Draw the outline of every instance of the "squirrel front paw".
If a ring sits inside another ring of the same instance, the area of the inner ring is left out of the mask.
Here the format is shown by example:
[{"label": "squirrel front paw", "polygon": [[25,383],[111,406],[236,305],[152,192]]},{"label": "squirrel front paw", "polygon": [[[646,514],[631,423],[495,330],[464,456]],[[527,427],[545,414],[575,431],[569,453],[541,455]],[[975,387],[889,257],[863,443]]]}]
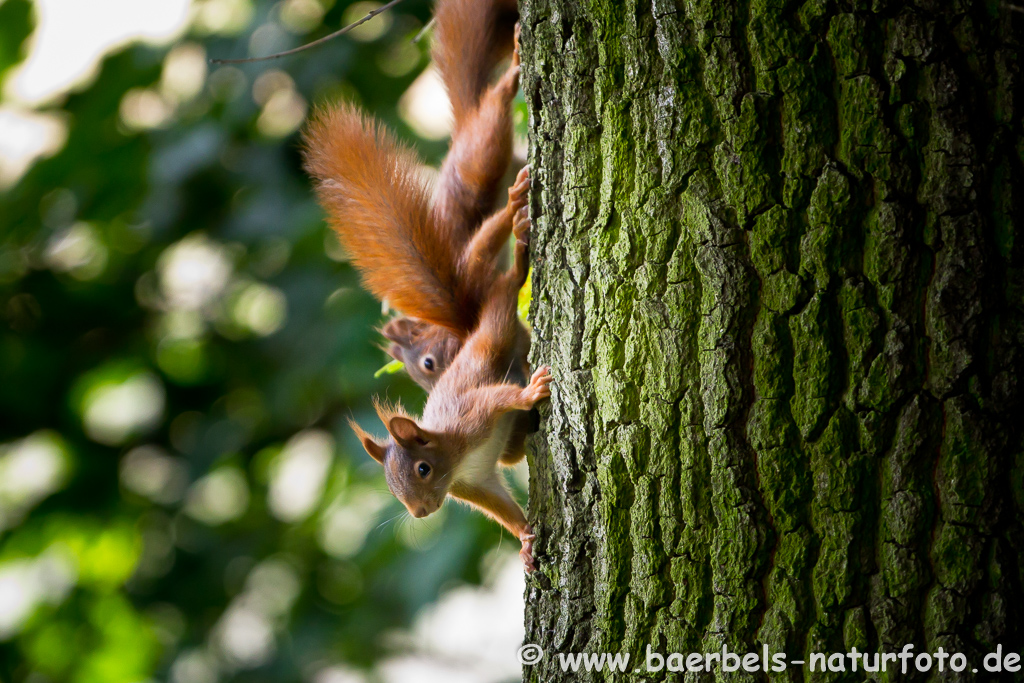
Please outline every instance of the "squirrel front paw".
[{"label": "squirrel front paw", "polygon": [[528,249],[530,241],[530,231],[532,224],[527,207],[525,205],[515,213],[513,221],[513,233],[517,245],[521,245]]},{"label": "squirrel front paw", "polygon": [[515,215],[523,208],[527,206],[529,199],[530,178],[529,173],[530,168],[527,164],[519,172],[513,185],[508,191],[509,198],[508,203],[508,209]]},{"label": "squirrel front paw", "polygon": [[517,292],[521,288],[528,278],[529,268],[529,257],[531,221],[528,211],[528,207],[524,206],[515,213],[513,221],[513,234],[515,238],[515,246],[513,252],[513,267],[509,274]]},{"label": "squirrel front paw", "polygon": [[514,48],[511,60],[508,68],[505,73],[498,82],[494,86],[494,91],[504,100],[508,100],[507,104],[511,104],[511,102],[519,88],[519,81],[521,69],[521,61],[519,47],[519,41],[520,29],[517,22],[514,35]]},{"label": "squirrel front paw", "polygon": [[533,542],[536,537],[531,526],[527,525],[519,538],[521,542],[521,549],[519,554],[524,566],[524,570],[528,573],[534,572],[537,568],[535,560],[533,556]]},{"label": "squirrel front paw", "polygon": [[521,64],[520,45],[521,25],[518,21],[515,25],[514,32],[513,43],[514,47],[512,57],[512,64],[517,67]]},{"label": "squirrel front paw", "polygon": [[535,371],[531,377],[530,383],[522,390],[523,400],[531,408],[539,401],[550,397],[551,394],[549,384],[554,380],[550,373],[551,369],[549,366],[542,366]]}]

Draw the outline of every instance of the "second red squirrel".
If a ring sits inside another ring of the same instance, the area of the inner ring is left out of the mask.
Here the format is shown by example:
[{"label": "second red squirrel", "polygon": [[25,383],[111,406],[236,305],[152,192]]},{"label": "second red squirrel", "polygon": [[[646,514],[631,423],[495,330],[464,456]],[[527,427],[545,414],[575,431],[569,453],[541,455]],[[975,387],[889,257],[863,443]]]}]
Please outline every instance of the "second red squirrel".
[{"label": "second red squirrel", "polygon": [[[449,328],[409,317],[399,317],[391,320],[380,329],[381,334],[392,343],[385,350],[395,359],[401,361],[411,378],[429,392],[461,347],[463,338]],[[526,197],[529,187],[528,169],[524,168],[517,176],[516,183],[509,191],[509,202],[504,209],[485,221],[478,232],[463,248],[462,260],[475,260],[479,262],[475,267],[469,268],[464,264],[457,265],[464,277],[479,278],[484,282],[493,278],[499,253],[508,234],[507,228],[511,223],[511,217],[526,204]]]},{"label": "second red squirrel", "polygon": [[[514,35],[518,13],[517,0],[440,0],[435,8],[433,57],[452,104],[453,130],[450,150],[443,163],[431,202],[431,209],[437,220],[445,225],[446,237],[460,250],[471,240],[494,203],[500,181],[512,157],[511,103],[518,88],[519,63]],[[460,348],[462,342],[450,330],[419,320],[400,316],[384,325],[380,333],[391,342],[385,349],[395,360],[401,361],[412,379],[429,391]],[[496,65],[512,52],[513,58],[511,66],[493,87],[488,84]],[[466,275],[488,277],[486,271]]]},{"label": "second red squirrel", "polygon": [[[390,436],[381,442],[352,424],[366,451],[384,466],[388,487],[416,518],[433,513],[449,495],[479,509],[509,529],[523,543],[520,554],[527,569],[533,570],[532,531],[522,510],[508,492],[497,467],[521,461],[529,427],[528,410],[549,395],[550,368],[539,368],[527,382],[529,334],[517,318],[517,296],[527,276],[530,221],[526,209],[529,178],[525,168],[511,189],[507,205],[489,217],[483,217],[510,154],[510,101],[518,86],[519,61],[517,49],[508,70],[493,87],[486,88],[487,62],[493,65],[503,52],[490,41],[500,24],[496,19],[511,0],[441,0],[437,8],[438,46],[435,55],[447,81],[462,69],[458,89],[448,85],[457,119],[451,148],[432,197],[420,181],[417,158],[381,127],[349,105],[319,112],[306,131],[306,168],[317,181],[318,198],[369,291],[411,318],[403,324],[410,337],[425,342],[421,348],[444,357],[446,367],[438,367],[422,417],[417,420],[398,407],[376,406]],[[511,232],[516,237],[512,268],[503,272],[496,266],[497,256]],[[483,38],[470,29],[490,26]]]}]

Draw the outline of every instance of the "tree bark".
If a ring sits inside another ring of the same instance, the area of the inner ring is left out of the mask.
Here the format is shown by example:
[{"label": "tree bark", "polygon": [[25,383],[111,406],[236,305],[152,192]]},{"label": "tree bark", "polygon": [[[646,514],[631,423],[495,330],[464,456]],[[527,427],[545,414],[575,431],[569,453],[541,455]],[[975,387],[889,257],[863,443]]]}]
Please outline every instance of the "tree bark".
[{"label": "tree bark", "polygon": [[[557,653],[631,653],[630,670],[643,667],[646,645],[656,652],[786,652],[790,661],[817,652],[871,651],[962,652],[971,664],[964,673],[871,674],[881,680],[977,680],[985,653],[1024,647],[1024,391],[1024,278],[1019,230],[1024,219],[1024,92],[1021,59],[1024,12],[995,0],[523,0],[523,85],[531,118],[534,362],[553,365],[554,394],[533,444],[529,517],[536,530],[540,570],[527,586],[526,640],[547,652],[539,664],[523,668],[525,681],[622,680],[621,674],[564,674]],[[865,673],[823,674],[795,665],[771,680],[864,680]],[[765,680],[766,673],[721,673],[686,680]],[[652,680],[681,678],[663,669]]]}]

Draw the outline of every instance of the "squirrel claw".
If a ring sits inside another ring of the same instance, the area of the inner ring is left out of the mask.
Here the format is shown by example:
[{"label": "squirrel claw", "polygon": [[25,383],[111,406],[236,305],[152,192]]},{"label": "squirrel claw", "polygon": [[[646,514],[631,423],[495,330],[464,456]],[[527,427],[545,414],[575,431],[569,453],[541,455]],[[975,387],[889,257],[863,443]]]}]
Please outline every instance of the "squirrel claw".
[{"label": "squirrel claw", "polygon": [[516,213],[513,220],[513,234],[517,242],[527,246],[529,245],[529,236],[532,223],[526,206],[522,206]]},{"label": "squirrel claw", "polygon": [[550,397],[551,394],[549,384],[554,380],[550,373],[551,368],[548,366],[542,366],[535,371],[532,376],[529,385],[523,389],[524,399],[531,407],[539,401]]},{"label": "squirrel claw", "polygon": [[520,28],[517,22],[514,35],[514,47],[510,64],[504,76],[496,87],[500,88],[503,92],[504,96],[511,100],[519,86],[519,78],[521,70],[521,61],[519,47],[519,40]]},{"label": "squirrel claw", "polygon": [[519,554],[524,566],[525,573],[531,573],[536,570],[536,563],[532,553],[532,543],[528,542],[523,542],[523,546]]},{"label": "squirrel claw", "polygon": [[533,541],[537,536],[532,532],[532,528],[528,525],[520,536],[522,546],[519,554],[524,566],[524,570],[528,573],[534,572],[537,568],[535,560],[533,556]]},{"label": "squirrel claw", "polygon": [[522,287],[528,276],[529,269],[528,258],[531,222],[527,207],[523,206],[514,214],[512,230],[515,240],[515,248],[513,254],[513,267],[509,274],[517,290]]},{"label": "squirrel claw", "polygon": [[508,207],[514,215],[522,208],[527,206],[529,199],[528,195],[530,186],[529,165],[525,165],[519,172],[513,185],[508,191],[509,197]]}]

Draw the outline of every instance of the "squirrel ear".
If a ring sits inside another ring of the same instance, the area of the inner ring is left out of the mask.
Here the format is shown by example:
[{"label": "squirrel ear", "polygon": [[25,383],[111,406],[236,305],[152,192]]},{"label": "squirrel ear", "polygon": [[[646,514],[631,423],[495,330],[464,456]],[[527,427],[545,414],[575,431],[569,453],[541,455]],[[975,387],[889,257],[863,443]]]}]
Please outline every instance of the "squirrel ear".
[{"label": "squirrel ear", "polygon": [[404,363],[405,361],[403,349],[398,343],[392,343],[385,348],[386,353],[395,360]]},{"label": "squirrel ear", "polygon": [[402,416],[393,416],[388,424],[388,431],[399,443],[405,447],[410,447],[416,445],[427,445],[430,440],[427,434],[412,419]]},{"label": "squirrel ear", "polygon": [[361,442],[367,453],[375,460],[383,465],[386,452],[386,448],[377,442],[371,435],[366,432],[356,423],[350,419],[349,424]]},{"label": "squirrel ear", "polygon": [[386,452],[385,447],[381,445],[368,435],[361,439],[364,448],[371,457],[378,462],[383,465]]},{"label": "squirrel ear", "polygon": [[381,328],[381,334],[387,339],[400,345],[410,345],[412,340],[422,328],[422,323],[403,317],[399,317],[391,320]]}]

